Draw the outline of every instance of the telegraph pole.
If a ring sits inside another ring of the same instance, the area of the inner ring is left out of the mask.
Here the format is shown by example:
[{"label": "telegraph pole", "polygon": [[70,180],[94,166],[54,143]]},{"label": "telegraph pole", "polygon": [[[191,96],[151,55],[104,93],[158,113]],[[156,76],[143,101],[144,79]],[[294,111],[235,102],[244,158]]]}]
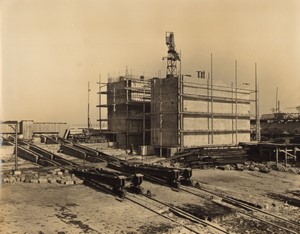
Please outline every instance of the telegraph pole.
[{"label": "telegraph pole", "polygon": [[90,119],[90,109],[89,96],[90,90],[91,92],[90,86],[90,82],[88,82],[88,111],[87,120],[88,124],[87,122],[88,126],[88,128],[89,130],[91,126]]},{"label": "telegraph pole", "polygon": [[260,123],[259,106],[259,89],[257,77],[257,63],[255,63],[255,106],[256,128],[256,140],[259,141],[261,140],[260,127]]},{"label": "telegraph pole", "polygon": [[98,81],[99,87],[99,130],[101,130],[101,74],[99,74],[99,83]]}]

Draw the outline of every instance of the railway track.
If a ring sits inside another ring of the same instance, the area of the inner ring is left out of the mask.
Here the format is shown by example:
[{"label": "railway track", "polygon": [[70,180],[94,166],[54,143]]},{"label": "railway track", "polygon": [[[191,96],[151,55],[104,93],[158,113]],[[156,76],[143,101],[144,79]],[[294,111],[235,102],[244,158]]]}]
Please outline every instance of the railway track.
[{"label": "railway track", "polygon": [[[235,198],[231,197],[199,187],[195,187],[181,185],[179,190],[202,198],[208,198],[212,196],[215,198],[219,198],[221,204],[232,208],[241,215],[251,218],[274,227],[279,230],[283,230],[290,233],[299,233],[295,230],[300,230],[300,223],[282,217],[263,210],[258,207]],[[182,226],[193,233],[200,233],[199,230],[190,227],[167,215],[162,211],[171,212],[181,217],[203,226],[212,228],[219,233],[228,233],[226,230],[216,224],[199,218],[181,209],[165,203],[145,194],[136,195],[129,193],[122,197],[130,201],[167,219]],[[59,167],[64,168],[71,169],[79,166],[70,161],[53,154],[53,157],[48,157],[44,160],[49,160],[53,162]],[[87,152],[95,157],[101,158],[107,162],[119,160],[114,157],[78,144],[77,147]],[[91,178],[85,178],[86,184],[104,192],[114,194],[110,189],[104,186],[96,180]],[[170,186],[162,180],[149,175],[145,178],[153,182],[160,183],[158,184]],[[77,145],[70,142],[60,142],[60,144],[66,144],[75,146]],[[19,142],[24,146],[28,143]],[[30,149],[30,144],[27,145]]]},{"label": "railway track", "polygon": [[235,209],[241,215],[249,217],[264,223],[272,226],[278,229],[286,230],[288,233],[293,233],[297,234],[299,232],[295,231],[296,229],[299,231],[300,229],[300,223],[293,221],[258,208],[253,205],[248,204],[237,199],[231,198],[227,196],[214,192],[208,190],[203,188],[190,187],[186,186],[181,186],[180,190],[199,197],[204,198],[203,192],[204,193],[209,196],[213,196],[215,198],[219,198],[222,205],[225,205]]},{"label": "railway track", "polygon": [[[204,227],[208,227],[214,230],[214,233],[228,233],[226,230],[218,225],[208,221],[203,220],[198,217],[191,214],[181,209],[174,206],[168,204],[152,197],[142,194],[138,195],[132,194],[128,194],[124,199],[128,200],[156,214],[177,224],[194,233],[203,233],[199,229]],[[195,224],[199,224],[201,227],[192,227],[188,224],[184,224],[181,219],[188,220]],[[171,212],[178,217],[174,218],[167,214]]]}]

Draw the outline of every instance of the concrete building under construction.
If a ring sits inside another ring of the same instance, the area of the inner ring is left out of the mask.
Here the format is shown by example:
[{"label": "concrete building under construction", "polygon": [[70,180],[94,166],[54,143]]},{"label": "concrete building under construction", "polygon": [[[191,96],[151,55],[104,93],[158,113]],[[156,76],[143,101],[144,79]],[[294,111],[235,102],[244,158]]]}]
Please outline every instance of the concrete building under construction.
[{"label": "concrete building under construction", "polygon": [[150,145],[150,115],[151,87],[150,80],[147,80],[142,76],[138,78],[134,78],[131,76],[123,76],[114,79],[110,79],[108,83],[104,85],[103,89],[99,93],[99,95],[106,95],[107,99],[105,104],[102,103],[98,105],[99,109],[107,109],[107,119],[99,119],[100,122],[107,121],[108,131],[114,135],[115,140],[120,148],[128,148],[132,145]]},{"label": "concrete building under construction", "polygon": [[181,76],[181,77],[166,78],[162,79],[156,78],[149,80],[143,78],[120,77],[107,83],[105,91],[101,90],[100,95],[107,95],[107,103],[99,105],[98,107],[107,109],[107,118],[100,121],[107,121],[108,131],[115,135],[115,140],[121,148],[128,148],[132,145],[151,145],[157,148],[179,148],[194,147],[206,145],[237,144],[240,142],[245,142],[250,141],[250,106],[251,102],[250,97],[251,91],[243,88],[229,86],[216,82],[212,84],[209,79],[205,79]]},{"label": "concrete building under construction", "polygon": [[[205,71],[199,71],[197,78],[181,74],[181,70],[177,68],[177,62],[181,62],[181,55],[175,51],[174,35],[172,32],[166,32],[166,44],[168,48],[168,55],[162,59],[167,59],[166,78],[158,78],[146,79],[142,76],[135,78],[127,75],[116,79],[109,78],[109,82],[105,86],[105,91],[99,91],[99,95],[107,95],[107,104],[100,103],[98,107],[107,109],[107,119],[99,119],[101,125],[102,120],[108,122],[108,132],[114,135],[115,140],[121,148],[128,148],[132,145],[150,145],[157,149],[179,149],[209,145],[237,144],[250,141],[250,105],[253,100],[256,104],[257,129],[259,129],[258,112],[258,90],[251,90],[237,86],[237,73],[235,79],[235,84],[228,85],[213,80],[211,76],[205,77]],[[250,98],[252,93],[256,94],[255,100]],[[256,139],[260,139],[258,134]]]},{"label": "concrete building under construction", "polygon": [[248,90],[231,86],[212,84],[206,79],[187,77],[182,76],[181,78],[177,77],[173,78],[159,79],[154,79],[152,89],[151,110],[152,114],[151,123],[151,143],[153,146],[166,148],[171,147],[178,147],[182,148],[189,147],[196,147],[206,145],[237,144],[242,141],[246,142],[250,140],[250,93]]}]

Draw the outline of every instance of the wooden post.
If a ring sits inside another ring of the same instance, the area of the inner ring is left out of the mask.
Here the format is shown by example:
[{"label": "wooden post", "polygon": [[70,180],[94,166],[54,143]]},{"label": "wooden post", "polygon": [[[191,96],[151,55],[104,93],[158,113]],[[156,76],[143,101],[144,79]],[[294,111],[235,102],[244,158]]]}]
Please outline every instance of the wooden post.
[{"label": "wooden post", "polygon": [[297,151],[295,146],[293,152],[294,156],[294,160],[296,163],[297,159]]},{"label": "wooden post", "polygon": [[287,148],[285,146],[285,166],[287,166],[287,159],[288,155],[287,154]]},{"label": "wooden post", "polygon": [[15,171],[18,171],[18,121],[15,126]]},{"label": "wooden post", "polygon": [[278,148],[276,148],[276,165],[278,165]]}]

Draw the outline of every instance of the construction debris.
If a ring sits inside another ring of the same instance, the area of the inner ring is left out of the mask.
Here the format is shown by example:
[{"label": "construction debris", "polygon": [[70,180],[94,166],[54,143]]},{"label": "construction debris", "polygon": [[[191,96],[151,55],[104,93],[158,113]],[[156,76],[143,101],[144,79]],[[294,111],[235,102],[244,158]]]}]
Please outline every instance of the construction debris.
[{"label": "construction debris", "polygon": [[84,182],[83,181],[72,174],[66,173],[62,171],[59,169],[54,169],[49,171],[47,172],[49,173],[42,173],[30,171],[20,172],[19,171],[16,175],[15,172],[4,173],[2,176],[2,182],[5,183],[15,183],[19,182],[30,183],[38,183],[42,184],[49,183],[56,183],[69,185],[74,184],[81,184]]}]

